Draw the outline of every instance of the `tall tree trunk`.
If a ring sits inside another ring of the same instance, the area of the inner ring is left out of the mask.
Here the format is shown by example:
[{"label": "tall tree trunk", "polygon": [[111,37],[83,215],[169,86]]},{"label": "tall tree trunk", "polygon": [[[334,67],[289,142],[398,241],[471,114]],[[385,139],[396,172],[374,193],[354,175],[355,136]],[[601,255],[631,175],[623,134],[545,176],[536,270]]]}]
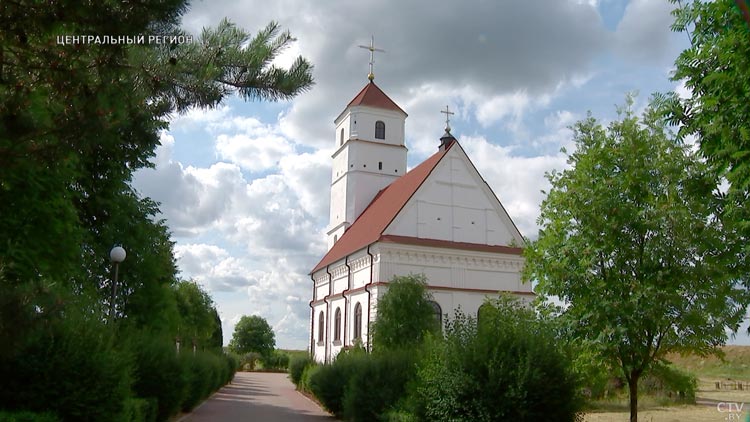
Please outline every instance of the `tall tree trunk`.
[{"label": "tall tree trunk", "polygon": [[629,388],[630,404],[630,422],[637,422],[638,420],[637,410],[638,400],[638,388],[639,374],[632,372],[627,379]]}]

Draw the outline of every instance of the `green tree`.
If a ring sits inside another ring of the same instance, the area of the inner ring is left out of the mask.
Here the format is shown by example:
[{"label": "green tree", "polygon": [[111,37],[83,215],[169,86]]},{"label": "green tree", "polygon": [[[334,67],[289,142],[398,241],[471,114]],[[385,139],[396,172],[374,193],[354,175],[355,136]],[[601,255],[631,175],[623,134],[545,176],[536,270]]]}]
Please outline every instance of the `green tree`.
[{"label": "green tree", "polygon": [[[270,64],[293,39],[273,22],[253,36],[224,20],[214,29],[205,29],[193,43],[178,44],[93,42],[70,44],[57,42],[67,36],[116,36],[183,35],[178,25],[189,4],[186,0],[168,0],[156,2],[107,2],[103,5],[13,0],[0,2],[0,218],[0,334],[0,368],[8,385],[25,385],[33,391],[35,379],[13,371],[17,363],[40,349],[54,355],[64,350],[57,327],[69,321],[74,313],[81,315],[65,333],[100,330],[109,304],[111,269],[107,253],[116,242],[127,248],[128,258],[120,266],[120,289],[116,300],[118,337],[108,338],[115,330],[106,326],[99,343],[90,345],[92,362],[114,355],[132,334],[142,334],[171,345],[180,320],[172,287],[177,280],[172,241],[165,223],[158,219],[158,204],[134,191],[130,183],[134,171],[148,166],[170,117],[191,107],[214,107],[229,95],[238,94],[246,99],[273,100],[291,98],[312,86],[311,65],[300,57],[286,70]],[[53,372],[43,376],[53,384],[75,389],[87,387],[70,377],[58,383]],[[12,395],[0,397],[0,408],[11,408],[25,404]],[[91,378],[110,379],[104,364],[91,368]],[[72,409],[61,406],[54,410],[63,415]],[[123,405],[112,393],[111,406]]]},{"label": "green tree", "polygon": [[[123,281],[131,290],[118,303],[120,318],[129,309],[125,299],[142,311],[160,312],[159,300],[149,300],[150,295],[167,298],[169,284],[174,281],[174,263],[168,236],[158,236],[159,252],[149,257],[152,242],[141,237],[129,243],[125,231],[141,229],[141,233],[166,230],[155,218],[156,204],[135,194],[129,184],[133,172],[148,165],[159,142],[159,131],[166,128],[170,115],[193,106],[212,107],[234,92],[248,99],[288,99],[312,86],[311,65],[300,57],[286,70],[270,64],[293,39],[272,22],[254,37],[225,20],[215,29],[205,29],[193,43],[175,44],[81,43],[74,45],[57,43],[66,36],[107,35],[130,37],[156,35],[182,35],[178,21],[187,8],[186,0],[171,0],[155,3],[113,3],[104,8],[92,4],[72,7],[63,1],[49,4],[22,0],[0,3],[0,216],[0,263],[5,300],[0,301],[0,333],[11,346],[23,340],[24,329],[54,317],[62,305],[75,303],[79,296],[99,296],[100,306],[105,306],[111,267],[105,258],[113,243],[123,243],[132,258],[140,251],[143,260],[152,261],[151,274],[135,277],[136,260],[129,260],[124,266],[132,265]],[[155,315],[140,315],[141,322],[156,320]],[[140,288],[150,289],[150,293],[139,295]]]},{"label": "green tree", "polygon": [[275,335],[271,327],[265,319],[259,316],[254,315],[252,316],[242,316],[235,328],[229,347],[234,353],[243,354],[253,352],[258,353],[265,357],[269,357],[275,347]]},{"label": "green tree", "polygon": [[[216,347],[214,336],[217,329],[221,332],[221,322],[217,319],[218,315],[215,308],[213,300],[209,294],[194,281],[180,281],[174,287],[174,294],[176,299],[179,318],[178,336],[187,344],[192,343],[201,348],[210,347]],[[222,347],[220,342],[218,348]]]},{"label": "green tree", "polygon": [[738,5],[743,2],[731,0],[706,1],[694,0],[680,3],[673,13],[675,18],[672,30],[686,33],[690,38],[691,46],[680,54],[675,63],[676,68],[672,80],[683,81],[691,93],[689,98],[681,99],[676,95],[669,96],[671,123],[681,124],[679,132],[680,136],[694,135],[699,143],[701,151],[720,176],[725,177],[729,183],[725,211],[740,223],[746,236],[750,234],[750,160],[750,72],[750,25],[745,21]]},{"label": "green tree", "polygon": [[436,319],[431,296],[428,292],[425,275],[395,276],[388,285],[388,290],[378,302],[376,319],[372,326],[372,341],[374,350],[385,349],[397,349],[414,347],[422,342],[425,333],[430,332],[434,333],[439,332],[440,328]]},{"label": "green tree", "polygon": [[619,110],[621,117],[605,128],[591,116],[572,127],[576,149],[569,157],[570,170],[548,174],[552,187],[541,207],[539,239],[526,247],[525,280],[539,280],[538,291],[545,295],[556,295],[568,304],[562,315],[571,323],[571,333],[592,342],[601,356],[620,369],[629,386],[631,421],[637,422],[638,380],[651,365],[673,351],[707,353],[726,342],[726,329],[737,330],[748,304],[747,272],[743,257],[738,252],[741,243],[732,222],[721,219],[721,203],[716,190],[717,178],[689,147],[675,141],[654,109],[649,107],[639,120],[630,109],[633,100],[629,98],[626,108]]}]

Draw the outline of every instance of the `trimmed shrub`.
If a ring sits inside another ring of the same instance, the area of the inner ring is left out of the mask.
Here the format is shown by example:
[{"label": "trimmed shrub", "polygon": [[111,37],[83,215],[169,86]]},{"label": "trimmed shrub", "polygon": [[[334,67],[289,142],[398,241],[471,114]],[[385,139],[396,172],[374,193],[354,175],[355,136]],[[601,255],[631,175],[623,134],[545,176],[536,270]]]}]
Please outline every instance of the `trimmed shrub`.
[{"label": "trimmed shrub", "polygon": [[134,391],[138,397],[149,398],[155,398],[157,405],[157,421],[165,421],[180,410],[182,403],[186,396],[188,385],[188,381],[176,353],[174,345],[169,339],[153,337],[149,337],[145,334],[135,338],[132,345],[134,354],[136,358],[136,365]]},{"label": "trimmed shrub", "polygon": [[416,358],[414,351],[388,351],[372,355],[366,355],[362,358],[355,361],[356,365],[353,369],[351,378],[346,386],[343,397],[343,413],[345,420],[354,421],[372,421],[380,419],[387,413],[398,405],[400,399],[405,395],[407,383],[411,381],[415,373]]},{"label": "trimmed shrub", "polygon": [[310,374],[309,381],[309,387],[310,391],[320,402],[327,410],[339,417],[341,416],[343,407],[343,399],[345,388],[351,376],[352,363],[353,359],[341,356],[332,364],[324,365],[317,367],[317,371]]},{"label": "trimmed shrub", "polygon": [[299,387],[303,391],[310,393],[312,393],[310,382],[311,378],[315,378],[320,370],[322,366],[317,364],[313,362],[312,364],[305,367],[302,374]]},{"label": "trimmed shrub", "polygon": [[236,373],[239,369],[239,357],[233,353],[229,352],[225,352],[223,356],[225,361],[225,367],[223,383],[224,385],[232,381]]},{"label": "trimmed shrub", "polygon": [[180,361],[183,371],[183,376],[187,383],[184,399],[182,400],[181,407],[183,411],[188,412],[196,406],[214,390],[219,382],[215,379],[219,376],[219,369],[215,364],[213,356],[206,352],[201,351],[193,354],[189,352],[180,354]]},{"label": "trimmed shrub", "polygon": [[48,331],[30,332],[25,345],[19,347],[19,354],[0,360],[0,379],[2,383],[0,390],[0,408],[7,410],[25,410],[33,412],[49,412],[64,420],[89,421],[107,421],[118,420],[123,413],[126,399],[130,396],[131,374],[131,360],[127,353],[112,345],[110,331],[99,322],[71,317],[69,321],[49,326]]},{"label": "trimmed shrub", "polygon": [[533,312],[510,299],[503,298],[482,309],[482,321],[478,326],[473,318],[464,316],[458,311],[455,319],[446,324],[446,337],[444,342],[435,341],[429,347],[427,357],[419,364],[414,398],[411,402],[416,416],[424,420],[447,421],[465,421],[490,420],[523,422],[543,420],[574,421],[581,403],[577,394],[576,380],[565,354],[557,349],[552,332]]},{"label": "trimmed shrub", "polygon": [[125,410],[123,420],[126,422],[153,422],[156,420],[157,412],[157,404],[155,399],[130,398],[125,403]]},{"label": "trimmed shrub", "polygon": [[301,383],[303,373],[306,367],[312,364],[312,359],[308,356],[294,356],[290,361],[288,369],[289,374],[292,381],[299,390],[300,386],[300,381]]}]

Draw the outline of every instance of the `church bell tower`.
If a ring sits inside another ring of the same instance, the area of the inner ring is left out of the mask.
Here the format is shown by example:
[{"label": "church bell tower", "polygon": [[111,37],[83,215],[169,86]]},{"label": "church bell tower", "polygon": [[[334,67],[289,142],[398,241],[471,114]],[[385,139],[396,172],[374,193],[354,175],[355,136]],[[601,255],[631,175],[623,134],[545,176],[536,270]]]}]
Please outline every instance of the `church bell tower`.
[{"label": "church bell tower", "polygon": [[333,155],[330,213],[330,222],[328,232],[328,250],[342,237],[347,228],[354,222],[380,191],[406,172],[407,152],[404,140],[404,127],[407,114],[397,105],[375,84],[372,69],[372,51],[382,51],[375,49],[372,44],[368,48],[371,53],[369,83],[360,91],[335,120],[335,135],[336,149]]},{"label": "church bell tower", "polygon": [[406,172],[407,150],[404,144],[404,127],[407,114],[390,99],[372,80],[360,92],[347,106],[335,121],[336,149],[333,155],[330,214],[328,237],[328,250],[337,241],[380,191]]}]

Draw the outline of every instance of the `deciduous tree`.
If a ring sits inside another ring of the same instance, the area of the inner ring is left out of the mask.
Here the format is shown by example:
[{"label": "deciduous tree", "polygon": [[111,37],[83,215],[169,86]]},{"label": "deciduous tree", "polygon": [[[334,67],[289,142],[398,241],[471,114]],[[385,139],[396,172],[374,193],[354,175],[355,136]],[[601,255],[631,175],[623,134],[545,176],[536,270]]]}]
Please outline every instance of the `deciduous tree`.
[{"label": "deciduous tree", "polygon": [[710,1],[698,0],[681,2],[671,0],[679,5],[672,14],[676,17],[671,29],[685,33],[690,39],[691,46],[680,54],[676,61],[673,81],[683,81],[690,94],[688,98],[680,98],[674,94],[669,97],[671,122],[681,125],[679,133],[682,138],[692,134],[696,137],[702,153],[720,176],[725,177],[729,183],[725,212],[740,223],[746,236],[750,235],[750,160],[750,44],[750,22],[745,21],[740,5],[744,4],[746,12],[748,7],[745,1],[725,0]]},{"label": "deciduous tree", "polygon": [[539,281],[538,290],[545,295],[556,295],[567,304],[563,315],[570,322],[573,334],[592,341],[601,356],[620,368],[629,386],[631,421],[637,422],[638,380],[649,367],[672,351],[710,353],[727,340],[726,329],[737,330],[749,302],[747,272],[738,236],[732,221],[723,220],[717,178],[689,147],[675,140],[654,108],[648,108],[640,119],[633,114],[630,98],[625,108],[620,109],[620,118],[605,128],[592,116],[572,126],[576,149],[569,157],[569,170],[547,174],[552,187],[541,207],[539,239],[526,247],[525,278]]},{"label": "deciduous tree", "polygon": [[432,298],[427,289],[424,275],[395,276],[388,285],[388,290],[378,302],[377,316],[372,328],[372,336],[373,350],[384,349],[401,349],[411,347],[419,344],[427,332],[439,332],[440,328],[431,302]]},{"label": "deciduous tree", "polygon": [[266,357],[272,353],[275,347],[275,335],[271,327],[265,319],[256,315],[251,316],[243,316],[236,325],[229,347],[234,353],[243,354],[253,352],[258,353]]}]

